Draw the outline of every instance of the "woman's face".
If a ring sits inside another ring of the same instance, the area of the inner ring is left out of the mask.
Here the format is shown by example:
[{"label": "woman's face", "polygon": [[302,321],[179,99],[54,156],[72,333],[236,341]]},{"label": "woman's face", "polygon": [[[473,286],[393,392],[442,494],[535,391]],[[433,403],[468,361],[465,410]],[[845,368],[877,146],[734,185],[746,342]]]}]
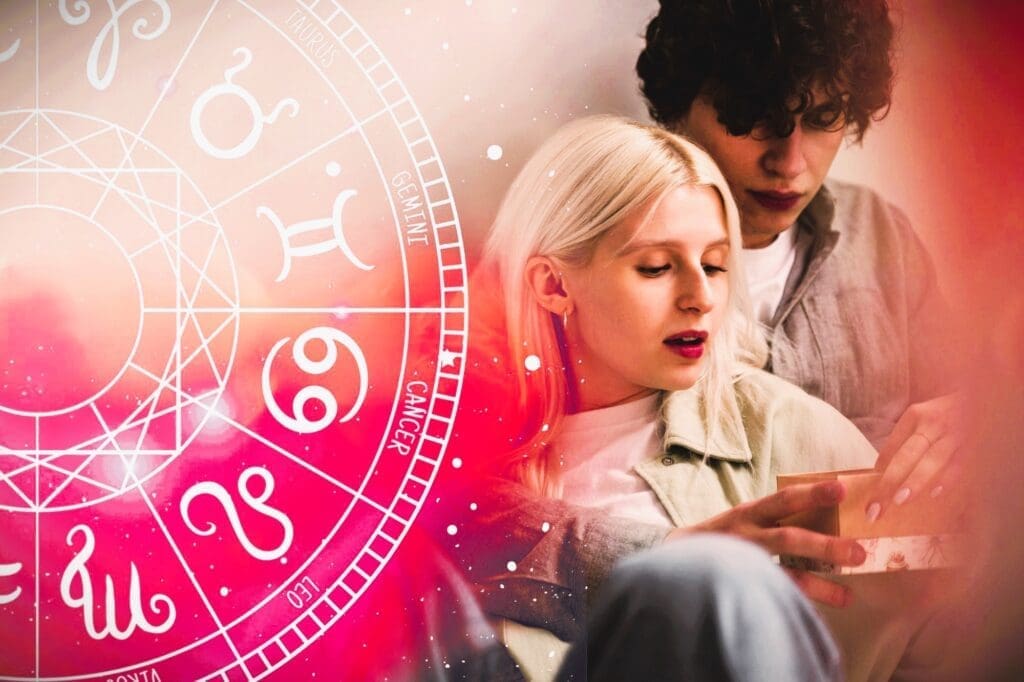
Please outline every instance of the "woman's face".
[{"label": "woman's face", "polygon": [[679,390],[691,387],[701,376],[711,343],[722,319],[728,292],[727,260],[729,252],[723,209],[718,193],[710,187],[680,186],[642,208],[599,240],[589,264],[564,270],[563,286],[573,305],[567,329],[581,409],[591,409],[623,402],[659,390]]}]

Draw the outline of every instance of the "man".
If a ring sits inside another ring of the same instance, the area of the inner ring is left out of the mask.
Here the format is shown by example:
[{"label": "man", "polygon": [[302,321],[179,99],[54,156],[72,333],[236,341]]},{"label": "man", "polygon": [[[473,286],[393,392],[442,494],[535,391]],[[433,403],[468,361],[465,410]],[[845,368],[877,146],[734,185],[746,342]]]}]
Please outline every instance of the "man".
[{"label": "man", "polygon": [[[953,420],[955,404],[934,372],[943,356],[936,341],[942,307],[929,257],[901,214],[865,188],[824,180],[844,139],[861,140],[873,120],[888,110],[892,81],[892,26],[884,0],[664,0],[650,25],[637,68],[652,117],[664,126],[687,135],[705,147],[723,170],[739,206],[755,310],[768,330],[773,349],[768,369],[837,407],[881,450],[879,467],[885,470],[884,483],[864,513],[875,520],[891,505],[905,504],[916,496],[941,494],[957,468],[949,465],[960,443]],[[471,533],[460,534],[461,551],[477,575],[503,574],[484,594],[490,611],[553,630],[564,640],[581,640],[579,629],[556,630],[564,622],[582,623],[586,602],[619,559],[684,534],[611,518],[601,513],[527,495],[512,485],[497,484],[469,522],[492,529],[480,536],[480,548]],[[846,663],[852,677],[891,674],[901,662],[892,656],[915,632],[879,624],[894,647],[883,653],[878,638]],[[866,587],[851,595],[844,587],[829,591],[817,581],[803,577],[800,585],[809,597],[836,606],[850,601],[866,615],[879,613],[878,595]],[[608,601],[594,609],[589,635],[602,632],[601,654],[623,633],[613,626],[623,613],[603,608]],[[494,532],[505,533],[502,558],[519,561],[514,574],[492,565]],[[622,599],[623,586],[649,585],[652,581],[623,579],[621,568],[610,582],[611,599]],[[673,603],[669,592],[641,595],[635,603]],[[577,647],[569,661],[584,670],[587,650]],[[651,570],[633,564],[626,573],[649,575]],[[913,667],[912,657],[904,657],[902,671]]]},{"label": "man", "polygon": [[955,404],[942,380],[952,375],[953,355],[941,351],[943,314],[931,260],[902,214],[863,187],[824,180],[844,139],[861,140],[874,119],[888,112],[892,83],[892,26],[884,0],[849,2],[729,2],[667,0],[647,28],[647,45],[638,58],[637,70],[652,118],[693,139],[710,151],[729,182],[741,214],[747,272],[756,313],[769,332],[774,348],[768,369],[836,407],[880,449],[879,469],[892,461],[879,494],[865,512],[874,519],[888,506],[946,486],[951,477],[938,475],[961,443],[955,427]]}]

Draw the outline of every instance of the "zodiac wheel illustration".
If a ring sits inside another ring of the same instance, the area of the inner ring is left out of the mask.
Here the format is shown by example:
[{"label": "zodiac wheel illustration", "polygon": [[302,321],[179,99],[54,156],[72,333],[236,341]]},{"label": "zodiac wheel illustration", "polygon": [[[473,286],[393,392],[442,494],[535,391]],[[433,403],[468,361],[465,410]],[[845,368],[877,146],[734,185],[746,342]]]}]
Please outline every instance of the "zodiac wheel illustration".
[{"label": "zodiac wheel illustration", "polygon": [[0,176],[0,625],[0,679],[167,679],[256,680],[270,675],[337,623],[372,584],[412,526],[443,460],[461,390],[467,326],[466,272],[460,226],[445,168],[421,115],[389,61],[346,9],[335,1],[218,0],[173,4],[165,0],[18,2],[0,13]]}]

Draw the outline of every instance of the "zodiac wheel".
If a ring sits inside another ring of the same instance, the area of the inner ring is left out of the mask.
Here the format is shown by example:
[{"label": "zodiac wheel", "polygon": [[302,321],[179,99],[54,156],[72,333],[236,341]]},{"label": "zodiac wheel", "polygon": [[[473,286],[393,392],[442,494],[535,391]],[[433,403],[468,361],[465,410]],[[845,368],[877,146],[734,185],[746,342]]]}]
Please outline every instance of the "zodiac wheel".
[{"label": "zodiac wheel", "polygon": [[161,0],[18,2],[2,8],[0,55],[0,386],[0,679],[259,680],[286,663],[342,618],[388,562],[418,515],[443,459],[460,393],[467,325],[466,274],[459,221],[442,161],[417,108],[387,59],[344,7],[333,1],[218,0],[174,4]]}]

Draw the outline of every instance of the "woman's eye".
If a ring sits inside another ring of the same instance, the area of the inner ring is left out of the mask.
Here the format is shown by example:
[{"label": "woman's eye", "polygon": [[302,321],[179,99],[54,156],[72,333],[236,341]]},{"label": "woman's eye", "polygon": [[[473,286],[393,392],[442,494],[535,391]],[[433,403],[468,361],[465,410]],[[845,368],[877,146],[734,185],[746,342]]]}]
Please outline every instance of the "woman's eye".
[{"label": "woman's eye", "polygon": [[656,277],[669,270],[670,265],[666,264],[665,265],[655,266],[638,266],[636,269],[640,274],[646,277]]},{"label": "woman's eye", "polygon": [[715,265],[707,264],[702,265],[704,271],[708,276],[712,276],[717,274],[726,273],[727,269],[724,267]]}]

